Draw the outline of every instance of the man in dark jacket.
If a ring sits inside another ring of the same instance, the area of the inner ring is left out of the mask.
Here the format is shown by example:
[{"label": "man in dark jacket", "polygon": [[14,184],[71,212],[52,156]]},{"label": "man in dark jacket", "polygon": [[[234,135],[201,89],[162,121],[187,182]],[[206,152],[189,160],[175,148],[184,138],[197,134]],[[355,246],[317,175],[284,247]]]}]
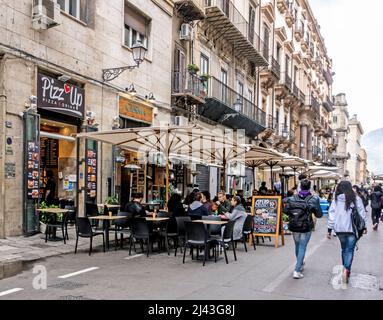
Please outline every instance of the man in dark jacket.
[{"label": "man in dark jacket", "polygon": [[188,210],[188,215],[196,217],[208,216],[209,214],[208,210],[207,209],[203,204],[201,201],[202,199],[202,194],[199,192],[197,192],[194,198],[194,201],[189,205]]},{"label": "man in dark jacket", "polygon": [[289,215],[289,229],[292,231],[295,244],[295,252],[297,261],[293,275],[294,280],[303,278],[303,270],[305,254],[307,246],[311,237],[311,233],[314,228],[313,213],[316,218],[321,218],[323,215],[320,205],[320,198],[312,195],[310,191],[311,185],[311,181],[305,179],[300,182],[301,189],[298,195],[288,198],[284,211]]},{"label": "man in dark jacket", "polygon": [[141,204],[143,197],[143,195],[139,193],[136,193],[132,195],[133,200],[126,205],[125,210],[125,211],[133,214],[133,217],[146,217],[146,212],[144,208]]},{"label": "man in dark jacket", "polygon": [[381,216],[382,206],[382,198],[383,196],[382,189],[379,185],[374,187],[374,191],[372,192],[370,197],[371,199],[372,217],[373,229],[375,232],[378,228],[379,222]]}]

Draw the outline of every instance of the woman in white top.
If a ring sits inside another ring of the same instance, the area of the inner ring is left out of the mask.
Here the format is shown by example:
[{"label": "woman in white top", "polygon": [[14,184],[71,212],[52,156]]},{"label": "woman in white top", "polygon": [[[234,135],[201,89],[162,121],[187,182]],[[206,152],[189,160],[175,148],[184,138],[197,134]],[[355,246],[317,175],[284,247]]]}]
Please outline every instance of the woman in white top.
[{"label": "woman in white top", "polygon": [[367,220],[366,213],[362,199],[354,193],[351,183],[348,181],[341,181],[337,187],[335,194],[335,199],[332,203],[329,210],[328,226],[329,230],[334,230],[336,233],[341,243],[342,251],[342,260],[344,269],[343,274],[343,280],[346,284],[349,279],[353,260],[355,247],[357,242],[357,238],[353,232],[351,213],[354,207],[356,207],[359,214],[366,222]]}]

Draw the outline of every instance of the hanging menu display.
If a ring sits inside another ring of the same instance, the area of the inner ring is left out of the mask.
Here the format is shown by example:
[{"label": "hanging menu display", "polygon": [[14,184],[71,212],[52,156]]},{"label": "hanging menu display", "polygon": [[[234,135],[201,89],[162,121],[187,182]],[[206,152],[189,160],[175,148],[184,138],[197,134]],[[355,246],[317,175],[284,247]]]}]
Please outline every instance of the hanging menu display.
[{"label": "hanging menu display", "polygon": [[60,140],[44,138],[46,139],[41,139],[41,166],[44,168],[57,168],[58,164],[59,145],[59,141]]},{"label": "hanging menu display", "polygon": [[86,157],[86,187],[87,201],[92,201],[96,198],[97,192],[97,144],[96,142],[91,140],[87,140]]},{"label": "hanging menu display", "polygon": [[28,149],[27,153],[28,157],[27,176],[27,186],[28,190],[27,194],[29,199],[38,199],[39,195],[39,174],[40,176],[39,169],[39,144],[34,141],[28,141]]}]

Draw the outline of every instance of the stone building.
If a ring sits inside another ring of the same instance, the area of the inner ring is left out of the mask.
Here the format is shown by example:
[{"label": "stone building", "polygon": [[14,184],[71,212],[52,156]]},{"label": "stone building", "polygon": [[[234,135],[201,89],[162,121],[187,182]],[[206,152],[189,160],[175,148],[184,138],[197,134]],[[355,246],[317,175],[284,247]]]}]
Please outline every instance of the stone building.
[{"label": "stone building", "polygon": [[[360,169],[365,167],[360,163],[362,162],[361,153],[361,139],[364,131],[360,122],[357,117],[357,115],[353,115],[353,117],[349,121],[349,131],[347,147],[347,151],[350,155],[350,159],[347,162],[347,169],[350,175],[349,177],[352,184],[360,185],[362,183],[363,175]],[[365,157],[363,153],[363,162]]]},{"label": "stone building", "polygon": [[[21,1],[4,0],[0,4],[0,152],[0,237],[33,233],[39,227],[34,208],[38,198],[44,195],[48,172],[52,171],[56,185],[55,198],[76,198],[76,168],[80,170],[85,197],[93,202],[102,202],[115,191],[126,194],[126,175],[121,165],[115,164],[111,146],[87,143],[88,153],[81,167],[76,162],[75,133],[86,130],[111,130],[118,127],[143,126],[170,122],[171,47],[173,6],[171,2],[164,0],[151,1],[131,0],[97,1],[87,0],[59,1],[43,1],[46,6],[33,8],[35,14],[32,18],[33,0]],[[139,39],[148,52],[139,67],[126,71],[113,81],[103,78],[103,69],[135,65],[131,50]],[[122,162],[135,161],[134,156],[130,159],[126,153]]]}]

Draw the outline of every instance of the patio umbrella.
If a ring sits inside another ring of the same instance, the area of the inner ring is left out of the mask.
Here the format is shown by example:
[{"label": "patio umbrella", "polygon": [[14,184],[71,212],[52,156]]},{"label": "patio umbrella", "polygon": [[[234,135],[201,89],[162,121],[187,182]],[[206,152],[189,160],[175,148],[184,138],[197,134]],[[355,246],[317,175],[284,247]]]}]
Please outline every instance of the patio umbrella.
[{"label": "patio umbrella", "polygon": [[146,154],[156,152],[163,154],[166,165],[166,202],[169,198],[169,162],[171,156],[181,155],[181,158],[191,160],[195,157],[207,162],[218,164],[217,161],[223,162],[225,168],[227,160],[231,161],[235,159],[235,155],[244,153],[244,148],[240,146],[232,140],[218,131],[209,131],[196,124],[188,126],[168,126],[146,127],[122,129],[116,130],[96,132],[81,133],[77,135],[77,139],[84,138],[111,144],[130,151]]}]

